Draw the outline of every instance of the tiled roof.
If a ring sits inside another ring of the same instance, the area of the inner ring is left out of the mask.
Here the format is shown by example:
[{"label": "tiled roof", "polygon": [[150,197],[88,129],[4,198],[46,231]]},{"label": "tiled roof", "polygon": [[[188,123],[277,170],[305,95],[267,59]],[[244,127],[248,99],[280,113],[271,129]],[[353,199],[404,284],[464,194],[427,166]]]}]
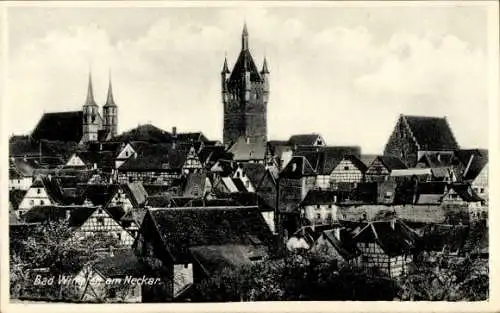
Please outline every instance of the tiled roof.
[{"label": "tiled roof", "polygon": [[466,172],[463,173],[463,180],[474,180],[488,163],[489,160],[488,155],[488,150],[484,149],[470,149],[468,150],[457,150],[455,153],[458,158],[465,168]]},{"label": "tiled roof", "polygon": [[150,144],[152,145],[143,146],[138,152],[138,156],[129,158],[118,170],[121,171],[143,171],[154,170],[158,171],[165,170],[165,171],[172,170],[180,170],[185,160],[188,151],[172,148],[171,144]]},{"label": "tiled roof", "polygon": [[17,190],[9,190],[9,201],[12,205],[13,210],[17,210],[27,191],[15,189]]},{"label": "tiled roof", "polygon": [[232,154],[226,152],[225,149],[226,150],[224,146],[206,146],[201,149],[201,150],[198,155],[201,163],[207,166],[214,164],[216,162],[220,159],[233,159],[233,158]]},{"label": "tiled roof", "polygon": [[69,213],[69,225],[72,227],[78,227],[82,225],[91,215],[98,207],[78,206],[35,206],[23,215],[23,219],[28,223],[42,223],[48,221],[52,221],[63,220],[67,218],[68,211]]},{"label": "tiled roof", "polygon": [[364,170],[364,165],[357,159],[360,155],[361,151],[360,147],[354,146],[322,146],[311,149],[300,149],[295,152],[294,155],[306,157],[313,168],[319,175],[329,175],[340,162],[346,157],[350,159],[360,170]]},{"label": "tiled roof", "polygon": [[149,271],[144,262],[141,262],[136,256],[132,250],[128,249],[121,250],[114,250],[113,252],[114,256],[105,258],[100,260],[96,262],[93,266],[100,274],[107,278],[115,278],[128,276],[137,277],[141,277],[144,275],[148,276]]},{"label": "tiled roof", "polygon": [[363,162],[364,165],[368,168],[377,157],[379,155],[371,154],[362,154],[359,159]]},{"label": "tiled roof", "polygon": [[37,140],[44,139],[48,140],[68,142],[80,142],[83,135],[83,111],[75,111],[73,112],[61,112],[45,113],[42,117],[33,131],[31,137]]},{"label": "tiled roof", "polygon": [[191,173],[187,176],[187,180],[186,185],[183,192],[183,196],[186,197],[196,197],[203,196],[205,188],[205,185],[207,177],[206,173]]},{"label": "tiled roof", "polygon": [[261,140],[260,141],[252,142],[247,143],[245,137],[239,137],[235,144],[227,151],[233,154],[233,159],[236,161],[262,160],[264,160],[266,155],[266,145],[265,141]]},{"label": "tiled roof", "polygon": [[369,222],[358,234],[353,237],[356,242],[362,242],[366,243],[375,242],[381,247],[386,254],[390,256],[407,255],[412,253],[418,243],[419,237],[415,231],[414,231],[399,219],[393,219],[389,220],[382,220]]},{"label": "tiled roof", "polygon": [[175,136],[177,142],[203,142],[207,142],[208,140],[202,132],[188,132],[184,133],[180,133],[176,134],[176,138]]},{"label": "tiled roof", "polygon": [[98,206],[104,206],[110,199],[114,195],[113,191],[115,190],[115,186],[106,184],[86,184],[84,195],[85,199],[89,200],[93,205]]},{"label": "tiled roof", "polygon": [[469,184],[454,184],[450,186],[450,190],[451,189],[457,193],[462,199],[463,200],[467,202],[479,202],[484,200],[473,190]]},{"label": "tiled roof", "polygon": [[327,230],[323,231],[323,237],[331,243],[331,244],[344,259],[347,260],[353,259],[361,254],[361,251],[357,248],[356,244],[351,235],[346,229],[342,228],[339,230],[340,240],[335,236],[335,230]]},{"label": "tiled roof", "polygon": [[243,163],[242,165],[244,173],[248,178],[254,187],[257,187],[260,182],[265,174],[266,170],[266,168],[264,164],[256,163]]},{"label": "tiled roof", "polygon": [[189,250],[194,258],[199,264],[206,274],[209,275],[221,269],[241,266],[247,264],[251,264],[254,258],[262,259],[268,255],[266,249],[261,245],[254,245],[250,244],[246,245],[229,244],[227,245],[214,245],[191,247]]},{"label": "tiled roof", "polygon": [[448,123],[446,118],[418,116],[410,116],[404,115],[401,117],[405,120],[417,142],[420,147],[420,150],[435,151],[453,151],[459,148],[458,144]]},{"label": "tiled roof", "polygon": [[141,182],[133,182],[125,184],[117,185],[112,186],[110,192],[110,196],[107,202],[106,206],[110,206],[109,202],[112,198],[119,190],[121,190],[126,194],[128,198],[131,202],[134,207],[142,207],[145,203],[148,196],[146,191]]},{"label": "tiled roof", "polygon": [[328,204],[334,204],[337,196],[337,194],[335,191],[325,190],[319,190],[311,189],[307,194],[303,201],[302,200],[301,206],[321,205]]},{"label": "tiled roof", "polygon": [[[141,231],[148,229],[150,231],[155,229],[159,233],[155,237],[161,240],[171,258],[177,263],[189,260],[188,248],[198,246],[238,244],[243,245],[252,245],[256,239],[266,245],[270,245],[273,240],[273,236],[260,213],[252,207],[248,208],[243,207],[229,208],[206,207],[202,208],[182,208],[150,209],[145,217]],[[150,239],[155,240],[152,235]]]},{"label": "tiled roof", "polygon": [[307,176],[316,176],[316,173],[306,158],[302,156],[294,156],[284,168],[279,175],[284,178],[296,179],[301,178]]},{"label": "tiled roof", "polygon": [[387,156],[383,155],[385,156],[379,156],[377,157],[388,170],[391,171],[395,169],[406,169],[407,167],[399,158],[392,156]]},{"label": "tiled roof", "polygon": [[298,135],[293,135],[289,138],[288,143],[288,145],[293,146],[313,146],[321,136],[322,135],[316,134],[296,134]]}]

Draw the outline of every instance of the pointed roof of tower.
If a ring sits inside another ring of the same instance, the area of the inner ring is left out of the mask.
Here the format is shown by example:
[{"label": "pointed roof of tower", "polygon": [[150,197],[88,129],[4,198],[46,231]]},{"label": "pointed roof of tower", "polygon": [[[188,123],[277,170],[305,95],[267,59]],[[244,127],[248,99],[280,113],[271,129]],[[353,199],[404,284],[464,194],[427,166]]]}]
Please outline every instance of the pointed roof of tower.
[{"label": "pointed roof of tower", "polygon": [[106,104],[104,105],[105,107],[112,106],[116,106],[115,102],[114,101],[112,90],[111,74],[109,78],[109,83],[107,97]]},{"label": "pointed roof of tower", "polygon": [[254,82],[263,80],[249,50],[248,43],[248,33],[246,23],[245,23],[243,28],[242,37],[242,48],[239,56],[235,64],[230,76],[229,83],[233,85],[242,83],[242,79],[247,71],[250,72],[250,80]]},{"label": "pointed roof of tower", "polygon": [[269,74],[269,72],[267,64],[267,59],[264,57],[263,65],[261,73],[264,74]]},{"label": "pointed roof of tower", "polygon": [[227,62],[227,57],[225,57],[224,62],[223,68],[222,70],[222,74],[228,74],[230,73]]},{"label": "pointed roof of tower", "polygon": [[246,21],[244,23],[242,34],[244,36],[248,36],[248,33]]},{"label": "pointed roof of tower", "polygon": [[88,86],[87,97],[84,105],[87,106],[97,106],[97,105],[94,99],[92,83],[91,74],[91,72],[89,72],[89,79]]}]

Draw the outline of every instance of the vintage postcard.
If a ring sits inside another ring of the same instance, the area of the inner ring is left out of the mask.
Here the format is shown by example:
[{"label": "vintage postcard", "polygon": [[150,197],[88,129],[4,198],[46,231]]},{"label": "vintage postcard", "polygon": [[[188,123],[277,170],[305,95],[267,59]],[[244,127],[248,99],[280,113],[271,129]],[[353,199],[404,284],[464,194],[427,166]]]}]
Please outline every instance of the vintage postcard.
[{"label": "vintage postcard", "polygon": [[34,310],[213,311],[495,311],[495,304],[494,227],[497,181],[493,173],[498,173],[498,2],[487,2],[209,2],[7,2],[2,4],[2,162],[2,276],[2,311]]}]

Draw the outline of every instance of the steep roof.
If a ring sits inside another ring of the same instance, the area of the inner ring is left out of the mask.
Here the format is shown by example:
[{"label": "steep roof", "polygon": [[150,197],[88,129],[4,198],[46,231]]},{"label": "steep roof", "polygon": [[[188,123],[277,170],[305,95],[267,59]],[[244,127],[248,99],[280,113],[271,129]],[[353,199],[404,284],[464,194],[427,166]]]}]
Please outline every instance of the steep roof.
[{"label": "steep roof", "polygon": [[288,145],[293,146],[311,146],[315,145],[317,141],[321,138],[321,135],[317,134],[297,134],[291,136],[288,141]]},{"label": "steep roof", "polygon": [[114,278],[127,276],[138,277],[142,277],[150,272],[143,262],[139,260],[131,249],[124,249],[122,250],[117,250],[113,251],[113,256],[102,259],[96,262],[93,266],[100,274],[107,278]]},{"label": "steep roof", "polygon": [[52,221],[63,220],[67,218],[69,213],[69,225],[72,227],[78,227],[82,225],[92,214],[98,207],[80,206],[35,206],[23,215],[23,219],[28,223],[42,223],[48,221]]},{"label": "steep roof", "polygon": [[479,202],[484,200],[473,190],[469,184],[453,184],[450,186],[450,190],[452,190],[456,192],[462,199],[463,200],[467,202]]},{"label": "steep roof", "polygon": [[247,69],[250,73],[250,78],[251,82],[262,82],[263,80],[249,50],[241,50],[237,60],[231,72],[228,84],[230,88],[238,88],[243,87],[243,78]]},{"label": "steep roof", "polygon": [[80,142],[83,135],[83,111],[75,111],[71,112],[59,112],[45,113],[42,117],[30,136],[34,139],[39,140],[43,139],[55,141],[72,142]]},{"label": "steep roof", "polygon": [[233,158],[232,154],[226,152],[226,150],[224,146],[206,146],[202,148],[198,154],[201,163],[205,165],[209,165],[212,164],[216,162],[220,159],[231,159]]},{"label": "steep roof", "polygon": [[264,164],[256,163],[243,163],[242,165],[244,173],[248,178],[251,182],[254,187],[257,187],[260,182],[265,174],[266,170],[266,168]]},{"label": "steep roof", "polygon": [[236,161],[262,160],[264,160],[266,155],[266,144],[264,140],[251,141],[247,143],[246,139],[243,137],[239,137],[235,144],[227,151],[233,154],[233,159]]},{"label": "steep roof", "polygon": [[176,134],[176,138],[177,142],[207,142],[208,140],[205,135],[201,132],[187,132],[185,133],[180,133]]},{"label": "steep roof", "polygon": [[397,169],[407,169],[407,167],[399,158],[392,156],[388,156],[382,155],[384,156],[378,156],[376,159],[380,160],[385,167],[390,171]]},{"label": "steep roof", "polygon": [[307,194],[303,201],[302,200],[301,206],[320,205],[329,204],[334,204],[336,199],[337,195],[338,194],[334,191],[328,190],[319,190],[311,189]]},{"label": "steep roof", "polygon": [[409,255],[418,243],[419,238],[418,234],[405,224],[405,223],[398,219],[392,219],[390,220],[381,220],[368,222],[366,226],[357,234],[353,237],[356,242],[376,242],[388,256]]},{"label": "steep roof", "polygon": [[11,203],[12,207],[13,210],[17,210],[26,193],[26,191],[22,190],[14,189],[16,190],[9,190],[9,202]]},{"label": "steep roof", "polygon": [[362,154],[359,158],[362,163],[368,168],[371,164],[377,157],[379,155],[373,154]]},{"label": "steep roof", "polygon": [[173,148],[171,144],[150,144],[142,147],[138,152],[138,156],[131,157],[120,166],[119,171],[136,171],[159,170],[180,170],[185,161],[188,151],[175,148]]},{"label": "steep roof", "polygon": [[163,242],[163,245],[172,259],[177,263],[189,260],[189,248],[199,246],[238,244],[243,245],[253,245],[256,241],[269,246],[272,242],[273,236],[262,216],[254,207],[223,208],[219,207],[206,207],[202,208],[179,208],[149,209],[142,226],[141,232],[147,228],[156,230],[157,234],[155,237]]},{"label": "steep roof", "polygon": [[190,173],[187,177],[187,181],[183,192],[183,196],[186,197],[196,197],[203,196],[203,193],[205,189],[205,185],[207,177],[206,173],[202,172],[200,173]]},{"label": "steep roof", "polygon": [[489,160],[488,155],[488,149],[463,149],[461,150],[457,150],[455,153],[457,157],[464,167],[463,180],[474,180],[488,163]]},{"label": "steep roof", "polygon": [[361,251],[357,248],[356,244],[351,235],[344,227],[339,230],[340,239],[335,236],[335,230],[332,229],[323,231],[322,235],[336,250],[345,260],[349,260],[354,258],[360,255]]},{"label": "steep roof", "polygon": [[408,126],[416,141],[420,147],[420,150],[437,151],[450,151],[457,150],[459,146],[447,121],[446,118],[402,115],[402,117]]},{"label": "steep roof", "polygon": [[280,173],[280,177],[292,179],[296,179],[301,178],[307,176],[316,176],[316,173],[306,158],[302,156],[294,156]]},{"label": "steep roof", "polygon": [[119,185],[118,184],[113,186],[110,191],[110,196],[107,202],[106,206],[110,206],[109,202],[114,195],[120,190],[126,194],[131,203],[135,207],[142,207],[145,203],[148,196],[146,191],[141,182],[134,182]]}]

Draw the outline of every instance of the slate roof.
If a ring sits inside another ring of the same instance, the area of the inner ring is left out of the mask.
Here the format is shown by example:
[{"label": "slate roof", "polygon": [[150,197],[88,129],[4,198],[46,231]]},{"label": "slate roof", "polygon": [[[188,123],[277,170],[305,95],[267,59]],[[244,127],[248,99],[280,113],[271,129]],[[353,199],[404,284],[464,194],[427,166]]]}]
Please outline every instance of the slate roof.
[{"label": "slate roof", "polygon": [[345,158],[351,160],[360,170],[365,171],[365,166],[358,158],[362,152],[359,146],[323,146],[319,147],[314,147],[314,149],[297,149],[293,155],[306,157],[313,168],[319,175],[330,175],[337,165]]},{"label": "slate roof", "polygon": [[85,199],[89,200],[93,205],[98,206],[104,206],[110,199],[113,195],[113,191],[115,190],[115,186],[107,184],[89,184],[85,186],[84,195]]},{"label": "slate roof", "polygon": [[379,155],[371,154],[362,154],[359,158],[362,163],[368,168],[377,157]]},{"label": "slate roof", "polygon": [[37,140],[43,139],[55,141],[72,142],[80,142],[83,135],[83,111],[75,111],[71,112],[61,112],[45,113],[42,117],[33,131],[31,137]]},{"label": "slate roof", "polygon": [[264,160],[266,155],[266,144],[264,140],[257,141],[255,142],[251,142],[247,143],[245,137],[239,137],[235,144],[231,146],[228,152],[233,153],[233,160],[238,161],[260,160]]},{"label": "slate roof", "polygon": [[311,165],[305,157],[301,156],[293,156],[292,158],[279,175],[283,178],[298,179],[307,176],[315,176],[317,175],[315,171]]},{"label": "slate roof", "polygon": [[149,209],[140,230],[145,234],[146,240],[162,241],[168,256],[176,263],[180,263],[184,261],[189,261],[189,248],[198,246],[223,245],[233,244],[242,245],[255,245],[256,240],[269,247],[273,241],[273,236],[262,216],[254,207],[240,207],[234,208],[207,207],[203,208],[181,208]]},{"label": "slate roof", "polygon": [[293,146],[313,146],[321,136],[322,135],[316,134],[297,134],[291,136],[288,141],[288,145]]},{"label": "slate roof", "polygon": [[250,73],[250,78],[251,82],[262,82],[263,80],[249,50],[241,50],[237,60],[231,72],[228,83],[228,87],[231,89],[243,87],[243,83],[242,78],[243,78],[247,69]]},{"label": "slate roof", "polygon": [[102,275],[107,278],[122,278],[126,276],[139,277],[146,275],[151,271],[146,267],[145,263],[140,261],[131,249],[123,249],[119,250],[114,250],[113,252],[114,256],[105,258],[98,261],[93,265],[94,269],[98,271]]},{"label": "slate roof", "polygon": [[368,222],[366,226],[357,234],[352,238],[357,242],[361,242],[365,243],[376,242],[386,254],[392,257],[395,256],[409,254],[414,250],[418,243],[419,238],[418,234],[405,224],[405,223],[398,219],[392,219],[390,220],[381,220]]},{"label": "slate roof", "polygon": [[458,144],[446,119],[447,118],[402,115],[402,117],[408,126],[420,147],[420,150],[435,151],[453,151],[459,149]]},{"label": "slate roof", "polygon": [[303,201],[302,200],[301,206],[321,205],[330,204],[334,204],[337,196],[337,194],[335,191],[327,190],[319,190],[311,189],[307,194]]},{"label": "slate roof", "polygon": [[217,161],[217,163],[212,166],[211,171],[212,172],[218,173],[222,176],[226,176],[231,175],[236,168],[235,163],[235,162],[231,160],[227,160],[221,159]]}]

